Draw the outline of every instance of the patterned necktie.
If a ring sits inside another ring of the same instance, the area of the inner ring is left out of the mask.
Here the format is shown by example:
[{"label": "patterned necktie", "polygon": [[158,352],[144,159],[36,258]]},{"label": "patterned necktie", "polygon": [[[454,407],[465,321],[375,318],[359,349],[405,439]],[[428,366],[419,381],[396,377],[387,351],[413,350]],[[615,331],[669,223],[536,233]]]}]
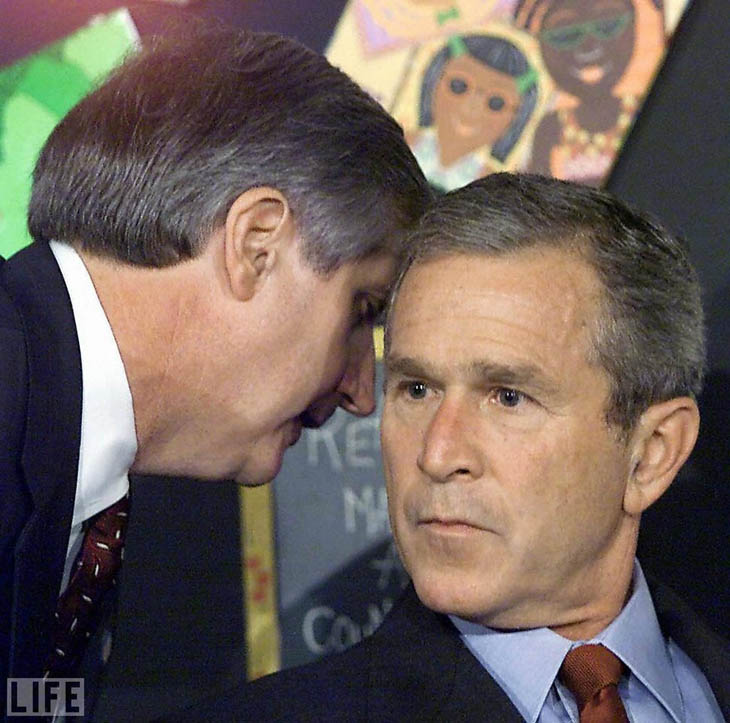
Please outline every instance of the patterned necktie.
[{"label": "patterned necktie", "polygon": [[560,669],[559,678],[574,695],[577,703],[580,715],[580,723],[629,723],[626,713],[617,688],[623,669],[623,664],[612,652],[602,645],[588,644],[575,648],[568,652]]},{"label": "patterned necktie", "polygon": [[87,641],[91,636],[99,621],[99,615],[104,594],[115,584],[116,575],[122,562],[129,507],[129,493],[121,499],[88,520],[82,546],[76,560],[67,588],[59,598],[55,618],[51,652],[46,659],[44,676],[49,677],[62,677],[71,675],[83,656]]}]

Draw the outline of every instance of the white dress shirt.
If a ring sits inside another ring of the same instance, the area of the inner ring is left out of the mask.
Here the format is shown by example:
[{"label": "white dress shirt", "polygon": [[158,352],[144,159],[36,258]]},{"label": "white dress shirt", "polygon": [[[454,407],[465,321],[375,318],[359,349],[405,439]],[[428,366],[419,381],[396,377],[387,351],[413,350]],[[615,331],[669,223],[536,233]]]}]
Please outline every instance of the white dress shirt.
[{"label": "white dress shirt", "polygon": [[60,591],[66,589],[72,564],[83,538],[81,534],[83,522],[123,497],[129,489],[128,472],[138,451],[131,392],[116,340],[87,270],[81,258],[71,246],[51,241],[50,246],[62,273],[70,297],[79,342],[82,372],[82,408],[79,464],[71,530],[64,574]]},{"label": "white dress shirt", "polygon": [[565,655],[571,648],[584,643],[601,643],[615,653],[631,671],[619,682],[619,692],[631,723],[723,723],[723,718],[713,693],[704,675],[690,658],[671,640],[666,641],[661,632],[650,593],[640,566],[636,560],[634,568],[632,595],[617,618],[604,630],[590,641],[573,642],[546,628],[506,632],[487,628],[450,615],[466,645],[505,692],[527,723],[579,723],[578,710],[573,696],[556,677]]}]

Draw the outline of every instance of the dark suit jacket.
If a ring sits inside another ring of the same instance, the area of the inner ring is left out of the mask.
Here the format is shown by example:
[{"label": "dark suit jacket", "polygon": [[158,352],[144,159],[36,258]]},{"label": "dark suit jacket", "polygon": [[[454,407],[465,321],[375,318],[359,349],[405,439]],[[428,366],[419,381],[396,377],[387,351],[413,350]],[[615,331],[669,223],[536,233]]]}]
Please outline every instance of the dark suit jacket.
[{"label": "dark suit jacket", "polygon": [[[168,720],[215,721],[346,723],[359,721],[405,723],[487,721],[491,723],[518,723],[523,720],[506,695],[461,641],[457,630],[446,616],[431,612],[420,603],[410,585],[400,601],[373,635],[345,652],[325,658],[319,662],[266,677]],[[725,717],[730,721],[730,644],[705,628],[669,590],[655,588],[652,592],[662,627],[702,669],[711,685]]]},{"label": "dark suit jacket", "polygon": [[4,262],[0,258],[0,671],[3,675],[0,716],[4,715],[5,677],[39,677],[50,644],[49,637],[66,555],[76,485],[80,438],[81,404],[81,362],[73,314],[63,279],[48,244],[34,244]]}]

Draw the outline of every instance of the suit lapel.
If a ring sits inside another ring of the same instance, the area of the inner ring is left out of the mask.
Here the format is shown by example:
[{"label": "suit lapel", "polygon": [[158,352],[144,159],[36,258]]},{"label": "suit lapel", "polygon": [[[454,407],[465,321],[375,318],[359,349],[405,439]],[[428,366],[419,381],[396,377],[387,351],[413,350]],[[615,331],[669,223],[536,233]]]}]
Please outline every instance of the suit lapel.
[{"label": "suit lapel", "polygon": [[649,585],[661,629],[665,635],[672,638],[679,646],[702,671],[711,687],[724,717],[730,722],[730,643],[709,629],[705,624],[684,601],[669,588],[659,583],[650,581]]},{"label": "suit lapel", "polygon": [[457,631],[446,616],[433,613],[420,603],[410,584],[401,600],[370,640],[367,720],[409,721],[481,720],[493,723],[518,723],[523,720],[506,695],[462,642]]},{"label": "suit lapel", "polygon": [[27,427],[22,457],[23,472],[33,503],[33,510],[16,547],[15,556],[13,643],[11,672],[16,675],[37,675],[48,645],[50,625],[63,571],[76,487],[80,438],[81,404],[81,363],[73,314],[64,282],[48,244],[34,244],[17,254],[3,266],[5,285],[21,316],[26,336],[29,374]]}]

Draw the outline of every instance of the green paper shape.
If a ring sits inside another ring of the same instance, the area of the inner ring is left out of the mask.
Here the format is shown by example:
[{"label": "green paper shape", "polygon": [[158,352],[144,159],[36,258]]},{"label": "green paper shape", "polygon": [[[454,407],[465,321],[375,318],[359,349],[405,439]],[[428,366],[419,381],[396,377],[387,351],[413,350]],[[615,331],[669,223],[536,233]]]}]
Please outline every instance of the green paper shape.
[{"label": "green paper shape", "polygon": [[121,62],[125,55],[136,48],[138,37],[128,12],[123,9],[97,18],[71,35],[7,67],[0,70],[0,255],[7,257],[32,241],[26,227],[26,213],[31,190],[32,172],[39,152],[53,128],[75,104]]}]

